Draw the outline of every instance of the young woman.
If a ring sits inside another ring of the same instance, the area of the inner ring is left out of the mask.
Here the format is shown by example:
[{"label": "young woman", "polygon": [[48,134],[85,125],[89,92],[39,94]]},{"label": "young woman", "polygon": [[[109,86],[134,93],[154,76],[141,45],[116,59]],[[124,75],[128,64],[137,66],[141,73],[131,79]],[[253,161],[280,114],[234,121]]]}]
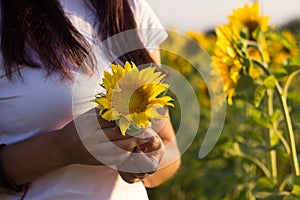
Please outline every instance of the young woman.
[{"label": "young woman", "polygon": [[[101,64],[93,61],[88,64],[82,64],[95,45],[119,33],[137,28],[162,28],[160,23],[147,3],[143,0],[25,0],[1,0],[1,44],[0,87],[0,199],[10,200],[21,199],[36,200],[95,199],[148,199],[145,187],[155,187],[168,179],[177,171],[180,161],[174,133],[170,120],[166,120],[156,134],[145,138],[122,136],[114,123],[110,123],[97,116],[101,128],[91,128],[83,130],[100,137],[105,136],[111,141],[99,140],[96,149],[99,153],[100,160],[91,155],[78,136],[78,130],[73,119],[72,102],[75,78],[80,70],[88,75],[96,71]],[[146,47],[125,53],[118,58],[117,62],[133,61],[138,65],[150,63],[160,64],[159,51],[146,46],[157,47],[167,37],[165,32],[149,34],[147,39],[140,38],[138,33],[133,31],[132,41]],[[123,166],[132,161],[136,167],[142,167],[143,163],[130,160],[132,153],[139,153],[145,161],[151,161],[154,167],[160,163],[166,163],[163,168],[156,167],[152,172],[138,173],[116,169],[106,166],[107,162],[111,165]],[[84,109],[79,117],[88,124],[93,119],[89,117],[95,114],[94,109]],[[138,145],[146,145],[148,150],[157,152],[150,157],[143,153],[134,151]],[[107,48],[103,49],[111,54],[129,44],[122,40],[111,49]],[[116,151],[112,143],[125,151]]]}]

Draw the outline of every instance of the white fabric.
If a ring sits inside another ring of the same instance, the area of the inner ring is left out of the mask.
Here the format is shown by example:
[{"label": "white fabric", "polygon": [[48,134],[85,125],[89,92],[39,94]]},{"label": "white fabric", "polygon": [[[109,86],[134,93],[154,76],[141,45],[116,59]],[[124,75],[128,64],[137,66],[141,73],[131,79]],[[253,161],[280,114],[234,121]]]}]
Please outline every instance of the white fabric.
[{"label": "white fabric", "polygon": [[[72,103],[74,83],[68,80],[62,80],[59,75],[54,73],[47,77],[43,70],[29,68],[25,67],[21,68],[22,79],[14,77],[13,81],[9,81],[6,77],[1,77],[4,73],[3,69],[0,65],[0,143],[4,143],[9,144],[24,140],[33,136],[62,128],[66,124],[73,119],[72,108]],[[25,199],[30,200],[106,200],[110,199],[117,200],[139,200],[148,199],[146,190],[141,182],[133,184],[128,184],[122,180],[116,171],[108,167],[100,166],[72,165],[54,171],[39,178],[33,182],[31,187],[27,194]],[[97,43],[94,39],[95,32],[94,23],[94,16],[92,11],[83,0],[59,0],[66,14],[72,23],[91,44]],[[139,27],[143,28],[152,27],[161,29],[162,26],[149,6],[144,0],[130,0],[130,4],[135,14]],[[149,34],[143,39],[145,45],[150,50],[157,47],[166,37],[166,32],[161,31]],[[0,193],[0,200],[14,200],[19,199],[22,194]],[[81,111],[84,112],[89,108],[88,101],[93,99],[93,95],[83,96],[82,101],[87,102],[87,106]],[[108,66],[102,66],[98,69],[101,74]],[[75,77],[79,72],[71,71]],[[88,82],[83,82],[80,84],[89,86]]]}]

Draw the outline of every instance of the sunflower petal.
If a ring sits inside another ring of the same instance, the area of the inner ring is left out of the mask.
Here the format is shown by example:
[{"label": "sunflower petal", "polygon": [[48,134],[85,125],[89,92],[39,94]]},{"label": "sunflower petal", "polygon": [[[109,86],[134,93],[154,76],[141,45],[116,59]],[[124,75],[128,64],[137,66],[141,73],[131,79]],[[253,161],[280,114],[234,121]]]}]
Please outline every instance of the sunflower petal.
[{"label": "sunflower petal", "polygon": [[101,98],[97,98],[96,97],[95,102],[101,105],[105,108],[110,108],[111,104],[110,106],[110,103],[107,98],[103,97],[99,97]]},{"label": "sunflower petal", "polygon": [[125,117],[121,117],[119,121],[119,127],[121,131],[122,135],[125,135],[126,131],[129,129],[130,125],[130,121]]},{"label": "sunflower petal", "polygon": [[114,119],[112,112],[112,110],[109,110],[105,111],[105,112],[101,114],[102,118],[108,121],[113,121]]}]

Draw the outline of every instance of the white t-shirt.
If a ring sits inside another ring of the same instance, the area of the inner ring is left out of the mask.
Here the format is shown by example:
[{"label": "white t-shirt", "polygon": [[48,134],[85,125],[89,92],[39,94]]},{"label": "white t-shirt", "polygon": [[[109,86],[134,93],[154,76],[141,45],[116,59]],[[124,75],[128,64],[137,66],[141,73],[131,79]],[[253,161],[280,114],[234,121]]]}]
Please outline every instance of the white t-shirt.
[{"label": "white t-shirt", "polygon": [[[62,80],[59,75],[54,73],[46,78],[46,72],[40,69],[34,69],[26,67],[20,68],[23,79],[15,78],[10,82],[4,75],[4,70],[0,64],[0,143],[4,143],[9,144],[24,140],[31,137],[62,128],[73,119],[72,100],[73,96],[74,82],[67,80]],[[111,199],[116,200],[135,199],[139,200],[148,199],[146,190],[142,183],[128,184],[122,180],[116,171],[108,167],[102,166],[72,165],[55,170],[33,181],[25,199],[30,200],[104,200]],[[82,0],[59,0],[67,16],[73,24],[86,39],[92,44],[96,43],[95,39],[94,14],[88,5]],[[131,6],[133,10],[139,28],[145,28],[149,27],[162,29],[162,26],[152,10],[144,0],[129,0]],[[167,36],[166,31],[158,31],[148,32],[146,37],[142,39],[146,47],[150,50],[157,47]],[[0,200],[18,200],[22,194],[4,193],[0,193]],[[80,100],[88,102],[95,97],[93,95],[87,96]],[[109,66],[99,66],[98,72],[102,73]],[[81,112],[86,112],[90,105],[85,107]],[[83,82],[79,85],[85,85],[89,86],[88,82]],[[74,70],[72,75],[76,76],[78,72]]]}]

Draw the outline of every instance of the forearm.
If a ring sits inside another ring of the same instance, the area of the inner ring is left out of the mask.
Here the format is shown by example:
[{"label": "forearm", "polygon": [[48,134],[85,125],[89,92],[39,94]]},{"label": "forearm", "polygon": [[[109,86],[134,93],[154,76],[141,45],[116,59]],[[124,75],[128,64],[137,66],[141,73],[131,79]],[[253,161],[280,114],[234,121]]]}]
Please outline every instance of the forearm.
[{"label": "forearm", "polygon": [[70,160],[62,153],[62,149],[64,145],[62,143],[62,139],[59,131],[54,131],[56,132],[49,133],[20,142],[13,144],[9,145],[2,150],[1,154],[1,158],[4,170],[13,183],[17,185],[21,185],[31,181],[49,172],[64,166],[70,164]]},{"label": "forearm", "polygon": [[172,177],[178,170],[180,166],[181,161],[180,156],[177,145],[174,140],[174,142],[165,144],[166,148],[166,152],[162,159],[160,164],[161,168],[157,171],[144,179],[143,178],[143,182],[146,187],[150,188],[158,186],[166,181]]},{"label": "forearm", "polygon": [[[4,170],[12,182],[17,185],[21,185],[34,180],[39,177],[59,168],[72,164],[99,165],[103,165],[103,163],[92,155],[83,144],[78,134],[74,121],[73,121],[66,125],[63,129],[49,133],[46,133],[36,137],[28,139],[24,141],[9,145],[2,150],[1,154],[1,158]],[[100,154],[98,155],[104,163],[109,163],[112,165],[124,161],[124,157],[129,156],[130,152],[138,145],[145,143],[149,139],[141,139],[136,137],[124,136],[121,134],[120,130],[115,128],[115,124],[108,123],[101,119],[99,119],[100,126],[94,123],[94,115],[90,114],[95,112],[91,110],[88,112],[80,116],[77,120],[79,120],[86,125],[85,129],[90,137],[94,139],[97,137],[99,141],[98,142],[97,149],[93,149]],[[119,148],[123,149],[121,152]]]},{"label": "forearm", "polygon": [[159,170],[153,174],[150,175],[143,180],[145,187],[150,188],[156,187],[170,179],[177,171],[179,169],[180,165],[180,159],[178,159],[170,165],[166,167]]}]

